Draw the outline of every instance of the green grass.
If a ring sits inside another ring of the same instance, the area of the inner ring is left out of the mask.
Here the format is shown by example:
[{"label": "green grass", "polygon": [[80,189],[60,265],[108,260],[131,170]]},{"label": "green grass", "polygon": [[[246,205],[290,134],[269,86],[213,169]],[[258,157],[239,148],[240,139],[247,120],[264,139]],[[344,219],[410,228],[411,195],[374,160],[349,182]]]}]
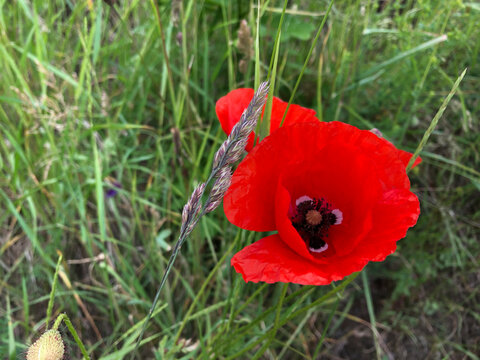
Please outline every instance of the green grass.
[{"label": "green grass", "polygon": [[[274,47],[285,1],[184,0],[180,1],[117,1],[112,7],[100,0],[80,1],[0,0],[0,358],[22,358],[28,346],[43,333],[59,252],[63,253],[50,324],[60,313],[66,313],[93,359],[151,358],[372,359],[477,359],[480,352],[480,293],[479,289],[480,205],[480,74],[479,3],[455,0],[335,1],[315,44],[315,39],[330,1],[288,1],[275,51]],[[262,235],[240,231],[227,221],[221,208],[203,218],[181,250],[136,354],[133,350],[180,229],[182,207],[197,184],[207,179],[215,152],[225,137],[215,117],[215,101],[234,87],[251,87],[266,79],[270,65],[274,64],[274,95],[316,110],[323,121],[341,120],[363,129],[377,128],[398,147],[414,152],[427,131],[428,142],[420,147],[423,164],[409,172],[413,191],[420,197],[422,212],[418,223],[385,262],[368,264],[368,271],[343,289],[344,283],[322,287],[245,284],[229,265],[231,254]],[[254,56],[247,58],[237,48],[237,33],[241,19],[248,20]],[[433,119],[465,67],[466,74],[441,117]],[[67,329],[61,326],[73,360],[82,356]],[[118,195],[108,199],[103,194],[119,183]],[[240,61],[247,60],[246,72],[240,72]]]}]

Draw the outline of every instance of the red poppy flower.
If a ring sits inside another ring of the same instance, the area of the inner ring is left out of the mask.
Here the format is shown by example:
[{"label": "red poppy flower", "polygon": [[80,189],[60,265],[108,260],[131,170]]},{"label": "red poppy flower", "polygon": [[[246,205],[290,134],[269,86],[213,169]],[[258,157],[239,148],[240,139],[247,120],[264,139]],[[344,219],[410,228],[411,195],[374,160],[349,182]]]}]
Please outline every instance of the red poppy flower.
[{"label": "red poppy flower", "polygon": [[[232,91],[218,100],[216,104],[216,113],[224,132],[229,135],[235,125],[240,119],[241,115],[252,99],[254,94],[254,90],[250,88],[239,88]],[[282,126],[287,126],[292,124],[299,123],[318,121],[315,110],[305,108],[295,104],[291,104]],[[273,97],[270,125],[270,134],[279,127],[288,104],[277,97]],[[398,151],[403,161],[408,162],[411,157],[410,153],[399,149]],[[253,147],[254,137],[254,132],[250,136],[249,141],[246,147],[246,151],[250,151]],[[418,165],[421,161],[420,156],[415,161],[414,166]]]},{"label": "red poppy flower", "polygon": [[[216,104],[216,110],[217,116],[225,133],[229,135],[234,126],[240,119],[241,115],[252,99],[254,94],[254,90],[249,88],[241,88],[232,91],[218,100]],[[298,105],[292,104],[291,105],[283,124],[285,126],[295,123],[317,121],[319,120],[315,117],[316,111],[310,109],[304,108]],[[277,97],[273,97],[271,118],[270,127],[270,134],[279,127],[288,104]],[[253,148],[254,136],[252,132],[245,150],[249,151]]]},{"label": "red poppy flower", "polygon": [[[276,231],[276,234],[261,239],[237,253],[231,261],[237,272],[241,273],[245,281],[286,282],[321,285],[340,279],[363,268],[370,261],[381,261],[396,250],[396,242],[405,236],[408,228],[415,224],[419,215],[419,203],[417,198],[410,190],[410,184],[405,168],[411,155],[397,149],[389,142],[368,131],[338,122],[310,122],[294,123],[275,130],[253,149],[239,165],[232,177],[232,183],[224,198],[224,210],[229,221],[244,229],[255,231]],[[236,112],[236,105],[225,105],[232,112]],[[299,107],[295,112],[307,110]]]}]

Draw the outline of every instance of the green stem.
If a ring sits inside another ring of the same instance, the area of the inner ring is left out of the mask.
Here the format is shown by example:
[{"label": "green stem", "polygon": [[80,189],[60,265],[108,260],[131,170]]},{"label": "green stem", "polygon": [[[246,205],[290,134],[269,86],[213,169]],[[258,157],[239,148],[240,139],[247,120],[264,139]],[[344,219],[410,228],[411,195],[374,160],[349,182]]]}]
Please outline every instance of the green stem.
[{"label": "green stem", "polygon": [[53,279],[52,287],[50,295],[49,302],[47,307],[46,318],[46,330],[48,330],[49,323],[52,313],[57,282],[60,265],[63,258],[62,254],[60,254],[60,255],[57,262],[56,268]]},{"label": "green stem", "polygon": [[[346,288],[346,286],[352,282],[358,275],[358,272],[353,274],[348,277],[337,287],[331,290],[326,294],[310,304],[298,310],[287,316],[279,322],[279,327],[283,326],[294,318],[298,316],[319,305]],[[260,338],[246,346],[241,350],[233,355],[226,358],[228,360],[237,358],[241,356],[271,336],[271,333],[277,329],[273,328],[264,333]],[[293,294],[286,298],[288,301],[292,296]],[[237,337],[232,340],[238,339],[238,335]],[[308,287],[309,290],[312,287]]]},{"label": "green stem", "polygon": [[52,330],[57,330],[63,320],[74,339],[80,349],[81,352],[85,360],[90,360],[90,358],[84,345],[73,326],[69,318],[66,314],[67,313],[63,313],[58,316],[53,326]]},{"label": "green stem", "polygon": [[[177,343],[186,324],[189,320],[190,316],[204,292],[207,286],[211,280],[214,275],[223,264],[238,242],[240,237],[238,232],[235,239],[226,251],[222,257],[211,271],[204,282],[203,282],[202,286],[193,301],[184,317],[184,318],[175,336],[173,344]],[[171,350],[167,354],[166,359],[170,355],[171,351],[175,348],[172,346]]]},{"label": "green stem", "polygon": [[[133,360],[141,340],[142,339],[148,323],[151,318],[159,300],[160,295],[175,261],[181,247],[185,241],[188,235],[187,231],[189,227],[186,223],[181,232],[171,255],[157,291],[151,307],[150,308],[146,319],[143,325],[135,346],[131,359]],[[209,183],[210,183],[217,173],[225,163],[226,155],[225,155],[218,166],[214,169],[205,183],[206,184],[205,188],[200,195],[200,199],[204,196],[205,190]],[[206,207],[208,203],[208,199],[203,206],[202,210],[198,215],[193,217],[191,221],[195,221],[200,218],[205,214]],[[198,209],[201,205],[200,202],[192,212],[197,213]],[[226,150],[225,154],[227,154],[230,147],[229,145]]]},{"label": "green stem", "polygon": [[[232,341],[250,332],[250,329],[257,325],[261,321],[268,316],[275,310],[275,306],[273,306],[268,309],[262,312],[262,314],[248,324],[235,331],[230,337],[232,340],[226,343],[222,344],[224,348],[228,347],[232,342]],[[303,286],[298,290],[287,297],[284,301],[285,302],[295,299],[310,293],[314,288],[314,286]],[[258,289],[253,295],[234,313],[233,318],[234,319],[238,316],[253,298],[260,293]],[[269,285],[265,284],[264,286]]]},{"label": "green stem", "polygon": [[426,144],[430,136],[434,130],[443,114],[448,104],[455,93],[459,85],[466,73],[467,67],[457,79],[452,88],[450,92],[444,100],[438,111],[431,122],[422,139],[410,160],[406,168],[406,172],[408,173],[412,167],[414,163],[420,152]]},{"label": "green stem", "polygon": [[[178,238],[172,253],[167,264],[167,266],[163,275],[158,289],[157,290],[156,294],[147,316],[144,322],[133,352],[131,358],[133,360],[136,352],[138,349],[141,339],[142,339],[148,323],[150,320],[159,300],[160,295],[163,288],[181,247],[185,241],[187,237],[188,224],[185,224]],[[214,169],[205,183],[206,184],[205,188],[201,194],[200,193],[200,198],[202,198],[205,192],[206,187],[211,181],[224,163],[226,161],[223,159],[218,167]],[[206,207],[208,200],[203,206],[202,210],[198,216],[194,216],[191,221],[195,221],[195,219],[198,219],[204,215]],[[197,213],[199,205],[201,205],[200,202],[192,212]],[[225,153],[228,154],[228,147]]]},{"label": "green stem", "polygon": [[277,309],[275,319],[274,326],[270,333],[269,339],[265,343],[254,356],[252,359],[255,360],[259,359],[265,352],[267,350],[271,343],[275,338],[277,332],[280,325],[280,316],[283,305],[283,302],[285,298],[288,288],[288,283],[285,283],[283,286],[281,295],[277,304]]},{"label": "green stem", "polygon": [[327,300],[334,295],[345,289],[347,285],[351,283],[359,274],[359,271],[349,276],[337,287],[333,289],[323,296],[310,304],[296,311],[286,318],[286,319],[282,321],[282,325],[307,311],[311,308],[315,307]]},{"label": "green stem", "polygon": [[337,308],[340,301],[340,299],[337,299],[333,309],[330,313],[329,317],[326,323],[322,332],[321,338],[319,340],[312,358],[317,360],[322,345],[325,338],[331,322],[335,313],[336,313]]},{"label": "green stem", "polygon": [[376,354],[377,360],[381,360],[381,350],[380,345],[378,339],[378,331],[376,327],[376,322],[373,303],[370,291],[366,269],[364,269],[362,273],[362,280],[364,288],[365,297],[371,325],[371,327],[375,344]]},{"label": "green stem", "polygon": [[260,21],[261,15],[260,8],[260,0],[258,0],[257,3],[257,11],[256,24],[255,45],[255,76],[254,86],[256,90],[260,84],[261,71],[260,64]]},{"label": "green stem", "polygon": [[331,1],[320,25],[316,35],[311,46],[300,73],[289,100],[287,107],[285,111],[281,122],[280,127],[282,126],[289,109],[302,78],[310,59],[312,52],[315,47],[324,25],[331,9],[333,4],[334,0]]},{"label": "green stem", "polygon": [[163,27],[161,19],[160,11],[158,5],[155,1],[151,0],[151,3],[155,13],[157,21],[159,32],[160,32],[162,49],[167,69],[167,73],[168,77],[167,77],[169,85],[169,91],[172,103],[175,123],[178,128],[180,120],[178,114],[178,102],[174,90],[175,89],[174,84],[171,67],[170,68],[169,55],[167,49]]}]

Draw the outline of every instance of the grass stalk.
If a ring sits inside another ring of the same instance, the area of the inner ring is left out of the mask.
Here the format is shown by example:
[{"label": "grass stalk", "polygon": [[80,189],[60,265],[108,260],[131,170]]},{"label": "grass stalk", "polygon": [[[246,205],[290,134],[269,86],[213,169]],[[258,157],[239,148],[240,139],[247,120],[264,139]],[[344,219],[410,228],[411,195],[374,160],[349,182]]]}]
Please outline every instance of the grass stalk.
[{"label": "grass stalk", "polygon": [[375,315],[373,302],[368,282],[368,278],[366,268],[362,272],[362,279],[364,290],[365,298],[369,315],[371,328],[372,330],[375,347],[377,360],[380,360],[382,357],[382,353],[379,342],[379,334],[376,325]]},{"label": "grass stalk", "polygon": [[49,323],[52,313],[53,306],[54,302],[57,283],[59,270],[60,268],[61,262],[64,256],[60,253],[57,263],[53,279],[50,295],[49,301],[47,306],[46,319],[45,321],[46,325],[46,329],[47,331],[49,327]]},{"label": "grass stalk", "polygon": [[276,313],[273,328],[267,340],[252,358],[252,360],[257,360],[263,355],[275,338],[277,332],[280,325],[280,315],[282,310],[283,304],[288,288],[288,283],[284,283],[282,287],[282,291],[277,303],[276,308]]},{"label": "grass stalk", "polygon": [[79,348],[85,360],[90,360],[90,357],[85,347],[69,318],[67,314],[63,313],[58,316],[52,328],[54,330],[58,330],[59,327],[62,321],[64,322],[73,337]]},{"label": "grass stalk", "polygon": [[[207,188],[221,171],[228,167],[230,163],[237,161],[244,150],[249,134],[255,127],[265,102],[265,97],[268,90],[268,83],[264,82],[259,87],[249,105],[242,115],[240,120],[230,135],[217,152],[218,158],[215,158],[210,175],[206,181],[194,191],[191,198],[184,208],[184,212],[182,215],[183,221],[179,236],[168,262],[155,296],[136,343],[134,351],[132,353],[132,360],[135,355],[148,323],[152,315],[159,300],[160,294],[181,248],[200,218],[209,211],[210,202],[214,187],[203,205],[201,201]],[[232,159],[232,156],[237,156],[236,160]],[[190,206],[194,207],[187,211]],[[246,128],[250,129],[245,132]]]},{"label": "grass stalk", "polygon": [[466,68],[457,79],[454,84],[452,88],[440,107],[423,136],[421,140],[409,162],[406,168],[406,171],[409,172],[415,161],[426,144],[431,134],[432,134],[449,103],[451,99],[457,90],[467,71]]},{"label": "grass stalk", "polygon": [[331,0],[321,23],[307,55],[300,73],[298,77],[291,95],[287,105],[287,107],[283,116],[280,126],[282,126],[289,109],[290,105],[291,105],[294,98],[297,90],[302,79],[305,71],[310,60],[310,58],[316,45],[322,31],[327,18],[330,12],[334,2],[334,0]]},{"label": "grass stalk", "polygon": [[[197,305],[200,299],[203,295],[208,285],[213,277],[224,263],[232,251],[238,243],[240,236],[240,232],[238,232],[234,240],[227,249],[222,256],[215,266],[211,271],[203,283],[200,289],[197,293],[192,303],[186,313],[176,334],[174,338],[173,344],[177,344],[183,330],[190,318],[193,311]],[[170,350],[166,358],[170,355],[172,350]],[[174,349],[174,347],[171,348]]]}]

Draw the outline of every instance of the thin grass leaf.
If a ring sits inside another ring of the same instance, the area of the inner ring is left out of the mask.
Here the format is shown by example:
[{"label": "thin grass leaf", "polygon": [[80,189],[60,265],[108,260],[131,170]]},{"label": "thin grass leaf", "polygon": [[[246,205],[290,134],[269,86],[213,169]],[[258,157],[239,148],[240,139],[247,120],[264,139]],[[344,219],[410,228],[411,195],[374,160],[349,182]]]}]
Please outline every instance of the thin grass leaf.
[{"label": "thin grass leaf", "polygon": [[11,360],[15,360],[16,358],[15,336],[14,335],[14,324],[12,318],[10,299],[10,297],[7,293],[6,300],[6,314],[7,320],[8,348],[8,358]]},{"label": "thin grass leaf", "polygon": [[438,44],[447,40],[447,35],[442,35],[419,45],[411,49],[404,51],[393,57],[371,68],[360,75],[359,78],[362,80],[369,77],[392,64],[406,58],[411,56],[417,53],[428,49]]},{"label": "thin grass leaf", "polygon": [[97,217],[98,223],[100,230],[100,234],[101,242],[104,244],[107,238],[106,229],[105,204],[104,198],[103,183],[101,165],[101,160],[99,155],[97,146],[95,136],[92,135],[91,139],[93,151],[95,175],[95,191],[97,203]]},{"label": "thin grass leaf", "polygon": [[305,59],[304,63],[293,90],[288,103],[281,122],[280,127],[282,126],[288,112],[290,105],[291,105],[299,85],[302,79],[304,73],[310,60],[310,58],[318,40],[321,33],[324,25],[332,7],[335,0],[331,0],[321,23],[314,39],[307,55]]},{"label": "thin grass leaf", "polygon": [[426,144],[430,136],[436,127],[439,121],[448,105],[448,104],[455,93],[457,89],[465,75],[468,69],[465,69],[455,82],[451,90],[447,96],[444,100],[438,111],[432,120],[428,128],[424,134],[422,139],[410,160],[406,168],[407,173],[410,170],[423,148]]},{"label": "thin grass leaf", "polygon": [[52,287],[51,289],[49,301],[47,306],[46,319],[45,321],[46,325],[46,330],[48,330],[50,318],[51,318],[54,302],[57,283],[59,270],[60,268],[61,262],[63,258],[62,254],[60,252],[60,255],[58,259],[52,283]]},{"label": "thin grass leaf", "polygon": [[368,282],[367,272],[365,268],[362,272],[362,279],[365,298],[370,321],[371,328],[373,333],[373,337],[374,341],[377,360],[380,360],[382,357],[382,353],[379,342],[378,335],[378,331],[376,325],[375,315],[373,303],[369,285]]},{"label": "thin grass leaf", "polygon": [[258,140],[254,141],[260,141],[266,137],[270,132],[271,115],[273,102],[273,95],[275,88],[275,84],[277,73],[278,59],[279,49],[280,47],[281,31],[279,31],[277,40],[274,47],[273,64],[271,74],[269,70],[269,76],[268,80],[270,84],[270,89],[268,95],[267,101],[265,107],[264,115],[261,121],[258,123],[257,128],[258,128],[257,135]]}]

